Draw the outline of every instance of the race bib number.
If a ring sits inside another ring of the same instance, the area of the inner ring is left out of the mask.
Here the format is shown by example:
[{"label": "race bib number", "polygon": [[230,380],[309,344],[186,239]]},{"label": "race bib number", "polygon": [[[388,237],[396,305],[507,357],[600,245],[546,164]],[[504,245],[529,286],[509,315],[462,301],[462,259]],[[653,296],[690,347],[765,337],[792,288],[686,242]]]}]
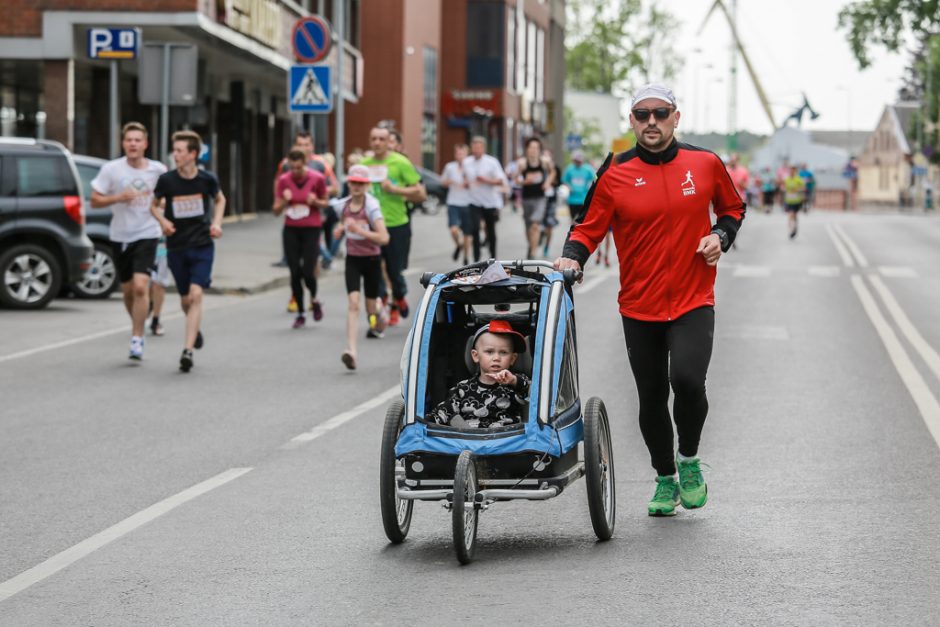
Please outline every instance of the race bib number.
[{"label": "race bib number", "polygon": [[368,165],[370,182],[375,183],[380,183],[388,177],[388,167],[383,165],[373,165],[369,166]]},{"label": "race bib number", "polygon": [[202,194],[195,194],[193,195],[179,196],[173,197],[172,206],[174,218],[181,219],[193,218],[205,215],[203,200]]},{"label": "race bib number", "polygon": [[310,216],[310,208],[308,205],[300,204],[293,204],[288,207],[286,211],[287,217],[293,220],[300,220]]}]

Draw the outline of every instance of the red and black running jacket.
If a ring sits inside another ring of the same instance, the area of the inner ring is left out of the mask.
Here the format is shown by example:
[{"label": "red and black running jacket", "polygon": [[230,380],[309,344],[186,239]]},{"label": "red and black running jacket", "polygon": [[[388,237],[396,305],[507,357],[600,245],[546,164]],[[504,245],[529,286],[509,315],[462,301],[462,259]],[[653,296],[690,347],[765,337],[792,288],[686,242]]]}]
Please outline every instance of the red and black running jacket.
[{"label": "red and black running jacket", "polygon": [[[663,152],[653,153],[639,146],[618,155],[609,154],[586,198],[581,215],[575,216],[562,256],[577,260],[583,267],[611,228],[619,259],[621,285],[618,299],[620,312],[625,317],[647,321],[670,321],[700,306],[714,305],[715,267],[707,265],[702,255],[696,253],[700,240],[718,227],[728,235],[728,247],[733,242],[745,214],[745,206],[720,158],[712,152],[674,140]],[[714,228],[711,222],[710,206],[717,219]]]}]

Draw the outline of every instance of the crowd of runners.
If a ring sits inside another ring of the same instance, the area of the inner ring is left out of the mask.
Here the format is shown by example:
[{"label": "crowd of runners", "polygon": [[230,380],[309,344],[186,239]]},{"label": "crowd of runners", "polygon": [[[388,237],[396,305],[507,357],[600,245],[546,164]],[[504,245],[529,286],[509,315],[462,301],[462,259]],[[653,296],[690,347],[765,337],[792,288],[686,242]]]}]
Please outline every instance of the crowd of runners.
[{"label": "crowd of runners", "polygon": [[[353,149],[347,157],[344,178],[336,177],[334,156],[314,153],[314,138],[304,129],[295,134],[290,152],[277,164],[270,209],[284,220],[277,264],[289,268],[290,294],[286,309],[293,315],[292,328],[299,329],[323,319],[326,309],[318,294],[320,273],[330,271],[338,258],[344,258],[347,342],[340,361],[350,370],[357,369],[359,329],[364,307],[366,339],[383,339],[385,331],[409,317],[407,271],[412,241],[410,212],[427,200],[427,191],[417,168],[402,151],[401,135],[394,129],[379,125],[369,131],[367,150]],[[104,165],[92,184],[92,206],[110,208],[114,217],[110,228],[125,305],[132,322],[129,358],[143,360],[146,324],[154,337],[166,333],[160,317],[172,275],[186,319],[180,370],[188,373],[194,366],[194,354],[206,341],[201,329],[203,294],[211,284],[215,239],[221,237],[225,198],[215,175],[198,165],[202,139],[193,131],[181,131],[172,136],[173,171],[144,156],[148,146],[147,128],[133,121],[122,128],[123,156]],[[446,188],[447,230],[439,236],[453,240],[453,262],[465,264],[499,256],[497,223],[510,211],[525,235],[526,250],[512,250],[511,257],[548,258],[557,221],[559,201],[565,197],[574,214],[581,208],[596,173],[580,151],[573,151],[572,161],[563,171],[537,136],[525,140],[524,153],[504,164],[487,152],[486,138],[474,135],[469,143],[453,146],[454,158],[442,168],[441,183]],[[609,265],[609,244],[602,258]]]}]

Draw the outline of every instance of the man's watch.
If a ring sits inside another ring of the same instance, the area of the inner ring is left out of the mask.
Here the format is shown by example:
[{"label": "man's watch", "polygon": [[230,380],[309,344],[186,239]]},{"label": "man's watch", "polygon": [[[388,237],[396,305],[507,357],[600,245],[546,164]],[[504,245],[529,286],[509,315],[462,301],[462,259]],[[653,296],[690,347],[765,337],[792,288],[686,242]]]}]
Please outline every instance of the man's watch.
[{"label": "man's watch", "polygon": [[720,246],[723,252],[728,250],[730,243],[730,239],[728,235],[724,230],[719,227],[713,227],[711,232],[719,236],[720,242]]}]

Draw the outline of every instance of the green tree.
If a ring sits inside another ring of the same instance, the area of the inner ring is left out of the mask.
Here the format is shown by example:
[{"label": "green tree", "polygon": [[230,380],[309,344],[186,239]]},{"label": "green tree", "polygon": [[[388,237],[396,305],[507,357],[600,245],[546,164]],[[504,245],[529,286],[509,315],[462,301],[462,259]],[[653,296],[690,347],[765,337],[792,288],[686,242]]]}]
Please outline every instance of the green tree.
[{"label": "green tree", "polygon": [[847,38],[853,54],[863,70],[871,64],[870,47],[881,45],[891,51],[898,51],[904,43],[904,39],[908,33],[913,33],[919,40],[940,30],[940,0],[859,0],[851,3],[839,12],[839,27],[847,30]]},{"label": "green tree", "polygon": [[571,0],[568,4],[568,19],[566,64],[568,87],[579,90],[625,95],[639,82],[668,79],[674,76],[680,60],[675,53],[671,33],[676,21],[673,16],[660,10],[651,2],[640,0]]}]

